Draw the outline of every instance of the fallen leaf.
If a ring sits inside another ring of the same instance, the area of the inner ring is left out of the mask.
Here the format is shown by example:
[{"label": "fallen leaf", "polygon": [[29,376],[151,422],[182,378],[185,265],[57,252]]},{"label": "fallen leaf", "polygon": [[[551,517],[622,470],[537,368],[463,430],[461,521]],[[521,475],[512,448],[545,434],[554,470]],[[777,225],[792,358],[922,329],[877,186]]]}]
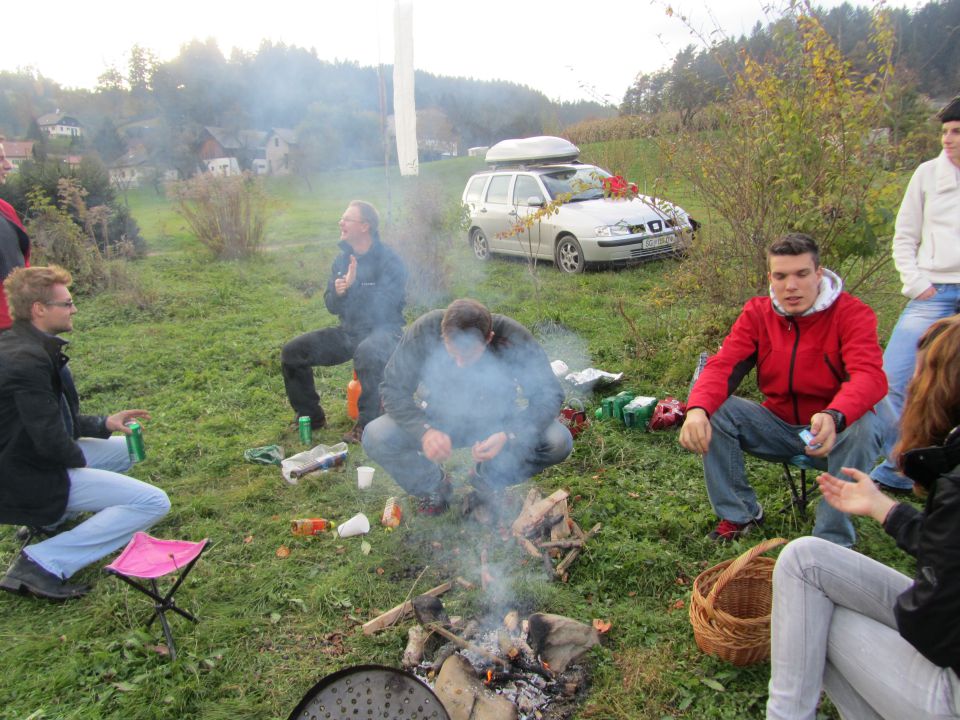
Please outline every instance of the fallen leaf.
[{"label": "fallen leaf", "polygon": [[249,544],[253,541],[254,537],[253,535],[249,535],[245,537],[244,537],[243,541],[245,544]]},{"label": "fallen leaf", "polygon": [[280,516],[275,514],[271,516],[271,520],[274,521],[278,521],[280,518]]},{"label": "fallen leaf", "polygon": [[439,542],[438,541],[434,541],[430,543],[432,548],[437,550],[442,549],[443,545]]},{"label": "fallen leaf", "polygon": [[631,591],[627,593],[628,595],[628,597],[636,597],[637,594],[639,594],[635,591]]},{"label": "fallen leaf", "polygon": [[283,559],[289,557],[291,553],[290,549],[286,545],[282,545],[277,548],[276,553],[276,557]]},{"label": "fallen leaf", "polygon": [[636,499],[640,498],[640,494],[632,491],[630,491],[626,494],[631,498]]},{"label": "fallen leaf", "polygon": [[675,580],[675,584],[682,586],[684,586],[687,584],[687,580],[683,577],[678,576]]},{"label": "fallen leaf", "polygon": [[375,572],[377,573],[375,574],[382,576],[385,572],[385,571],[382,567],[378,567]]},{"label": "fallen leaf", "polygon": [[165,645],[154,645],[150,646],[145,646],[150,650],[160,655],[169,656],[170,652],[169,648]]},{"label": "fallen leaf", "polygon": [[685,604],[683,599],[679,599],[675,601],[675,602],[671,604],[670,609],[673,610],[679,610],[684,608]]},{"label": "fallen leaf", "polygon": [[366,541],[362,541],[360,548],[363,555],[369,555],[372,549],[372,547],[370,543]]},{"label": "fallen leaf", "polygon": [[115,682],[111,684],[121,692],[130,692],[136,689],[138,687],[134,684],[125,682]]},{"label": "fallen leaf", "polygon": [[593,619],[592,624],[597,631],[601,633],[605,633],[609,631],[613,624],[609,621],[601,619]]}]

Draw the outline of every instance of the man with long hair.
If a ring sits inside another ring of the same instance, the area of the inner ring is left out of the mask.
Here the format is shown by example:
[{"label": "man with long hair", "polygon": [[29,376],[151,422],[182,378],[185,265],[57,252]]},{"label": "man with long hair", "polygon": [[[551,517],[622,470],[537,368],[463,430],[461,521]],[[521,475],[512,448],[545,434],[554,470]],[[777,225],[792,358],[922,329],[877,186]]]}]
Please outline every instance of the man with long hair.
[{"label": "man with long hair", "polygon": [[929,720],[960,717],[960,491],[960,315],[933,323],[918,344],[916,374],[908,385],[899,443],[893,453],[898,467],[925,499],[924,510],[884,495],[865,472],[849,467],[842,468],[855,482],[847,482],[827,473],[818,478],[825,500],[840,511],[875,519],[903,550],[916,558],[916,573],[913,579],[868,557],[817,538],[801,538],[789,544],[779,556],[774,573],[771,630],[771,675],[766,717],[770,720],[813,720],[823,689],[844,718]]}]

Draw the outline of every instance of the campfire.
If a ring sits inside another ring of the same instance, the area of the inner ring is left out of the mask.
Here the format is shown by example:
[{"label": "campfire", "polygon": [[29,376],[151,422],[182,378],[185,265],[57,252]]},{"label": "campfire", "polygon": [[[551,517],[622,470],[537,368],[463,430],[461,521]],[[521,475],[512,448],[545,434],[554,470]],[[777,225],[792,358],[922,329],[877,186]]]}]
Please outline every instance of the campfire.
[{"label": "campfire", "polygon": [[[491,614],[488,619],[466,621],[448,615],[440,597],[456,585],[472,590],[475,584],[459,576],[399,605],[363,624],[363,633],[371,635],[414,615],[418,622],[409,628],[407,645],[403,653],[403,666],[432,687],[453,720],[562,720],[572,716],[589,676],[581,661],[588,650],[600,641],[600,633],[609,628],[588,625],[564,616],[537,612],[522,620],[517,610]],[[600,523],[585,533],[569,515],[568,491],[560,489],[545,498],[535,487],[527,494],[521,510],[509,529],[501,528],[501,536],[507,540],[511,535],[523,551],[543,566],[547,581],[566,582],[572,567],[591,538],[601,530]],[[481,586],[492,607],[504,606],[504,568],[491,568],[486,547],[480,549],[478,572]]]},{"label": "campfire", "polygon": [[485,627],[475,621],[464,624],[457,618],[448,617],[439,598],[423,594],[413,600],[413,608],[419,624],[409,629],[403,665],[430,684],[453,720],[557,720],[571,716],[580,689],[585,686],[586,669],[577,663],[589,649],[599,642],[599,635],[593,627],[559,615],[536,613],[521,622],[518,613],[510,611],[497,626]]}]

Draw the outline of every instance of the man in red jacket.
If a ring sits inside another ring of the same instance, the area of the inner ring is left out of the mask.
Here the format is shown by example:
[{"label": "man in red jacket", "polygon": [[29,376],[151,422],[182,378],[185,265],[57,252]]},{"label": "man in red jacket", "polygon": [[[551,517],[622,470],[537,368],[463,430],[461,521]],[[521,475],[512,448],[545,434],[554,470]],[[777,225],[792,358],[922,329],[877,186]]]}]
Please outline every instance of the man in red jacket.
[{"label": "man in red jacket", "polygon": [[[29,266],[29,258],[30,246],[29,239],[18,216],[12,206],[0,198],[0,332],[10,328],[12,323],[2,282],[12,270],[18,267]],[[6,157],[3,145],[5,138],[0,134],[0,185],[5,182],[7,175],[14,167]]]},{"label": "man in red jacket", "polygon": [[[880,429],[871,408],[885,396],[887,386],[877,334],[877,317],[867,305],[842,290],[842,279],[819,264],[819,248],[810,236],[792,232],[768,247],[770,296],[749,299],[717,354],[710,358],[689,396],[687,416],[680,433],[680,445],[703,456],[707,492],[721,523],[706,537],[717,542],[736,539],[763,521],[763,511],[746,477],[743,452],[777,462],[805,453],[815,465],[843,478],[842,467],[870,471],[881,447]],[[849,517],[825,503],[818,504],[813,535],[850,548],[857,538]],[[731,395],[752,367],[757,367],[757,384],[765,399],[762,405]],[[798,433],[808,428],[813,437],[806,444]]]}]

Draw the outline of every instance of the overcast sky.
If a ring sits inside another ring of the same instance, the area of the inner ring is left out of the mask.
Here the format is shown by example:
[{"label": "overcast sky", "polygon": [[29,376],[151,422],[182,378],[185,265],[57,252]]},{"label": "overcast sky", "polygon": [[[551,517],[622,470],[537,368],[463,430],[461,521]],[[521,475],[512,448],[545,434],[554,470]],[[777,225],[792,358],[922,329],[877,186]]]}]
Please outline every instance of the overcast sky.
[{"label": "overcast sky", "polygon": [[[660,0],[408,0],[413,6],[415,68],[436,74],[511,81],[530,86],[557,100],[599,99],[617,105],[638,72],[653,72],[667,65],[678,51],[690,43],[701,44],[679,15],[706,37],[719,29],[728,36],[748,34],[756,22],[775,17],[784,0],[680,0],[668,3]],[[278,0],[250,5],[222,0],[168,0],[148,3],[126,0],[92,0],[78,4],[55,0],[34,13],[22,5],[8,9],[0,49],[0,71],[31,67],[64,86],[94,88],[98,76],[113,64],[125,74],[129,48],[136,44],[152,51],[160,60],[173,59],[186,41],[214,38],[227,58],[234,47],[253,53],[264,39],[316,50],[319,59],[356,61],[363,66],[393,62],[393,0]],[[923,3],[919,0],[893,0],[892,6],[915,8]],[[841,0],[823,0],[817,4],[826,7],[838,6]]]}]

